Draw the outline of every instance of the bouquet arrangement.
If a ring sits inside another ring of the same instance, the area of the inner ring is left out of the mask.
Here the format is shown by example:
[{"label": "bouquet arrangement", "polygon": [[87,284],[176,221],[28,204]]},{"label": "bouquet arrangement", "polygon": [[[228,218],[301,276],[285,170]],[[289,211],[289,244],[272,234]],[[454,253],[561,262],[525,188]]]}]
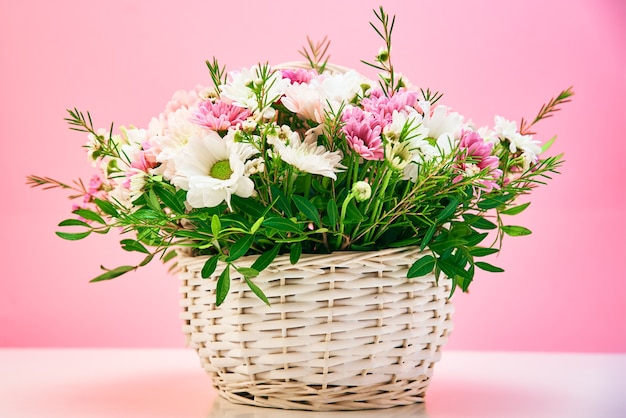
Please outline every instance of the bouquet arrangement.
[{"label": "bouquet arrangement", "polygon": [[[253,279],[279,255],[288,253],[291,263],[297,263],[301,254],[375,250],[393,247],[417,246],[424,251],[408,271],[409,278],[431,273],[447,275],[455,286],[467,291],[477,268],[497,273],[503,270],[478,258],[499,252],[503,236],[529,235],[529,229],[508,223],[507,217],[524,211],[530,202],[520,204],[517,199],[548,179],[562,163],[562,156],[542,157],[552,141],[543,144],[532,136],[536,122],[552,115],[574,93],[568,88],[542,106],[535,119],[518,124],[496,115],[494,127],[477,127],[441,102],[442,94],[413,86],[392,64],[391,37],[395,19],[379,8],[372,26],[384,43],[372,61],[363,63],[379,71],[379,79],[373,81],[352,70],[328,64],[328,41],[311,42],[300,52],[307,61],[277,66],[262,64],[229,72],[214,59],[206,62],[213,85],[175,93],[163,112],[144,128],[95,129],[90,114],[71,109],[67,119],[72,129],[88,133],[87,152],[98,172],[87,184],[79,180],[70,185],[47,177],[29,176],[30,185],[70,189],[81,202],[73,207],[74,216],[58,225],[77,229],[56,233],[64,239],[79,240],[91,234],[120,231],[130,236],[120,242],[122,248],[146,256],[140,263],[105,270],[92,281],[109,280],[159,259],[167,261],[175,257],[175,249],[208,256],[201,275],[209,278],[219,262],[227,263],[216,284],[217,304],[223,302],[229,291],[231,271],[239,271],[253,292],[267,303],[267,299]],[[238,266],[238,260],[245,255],[259,255],[251,267]]]}]

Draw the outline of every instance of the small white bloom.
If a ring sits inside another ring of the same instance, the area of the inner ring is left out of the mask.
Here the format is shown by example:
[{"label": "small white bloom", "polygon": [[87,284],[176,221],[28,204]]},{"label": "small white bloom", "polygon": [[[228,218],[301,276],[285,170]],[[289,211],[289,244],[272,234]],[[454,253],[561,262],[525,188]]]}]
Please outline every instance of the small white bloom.
[{"label": "small white bloom", "polygon": [[247,161],[245,164],[245,174],[248,176],[261,172],[263,172],[265,168],[265,161],[261,158],[260,157],[255,159]]},{"label": "small white bloom", "polygon": [[249,133],[253,132],[256,128],[257,126],[257,122],[251,119],[247,119],[241,123],[241,128],[244,132]]},{"label": "small white bloom", "polygon": [[332,152],[312,141],[301,141],[300,136],[297,132],[292,132],[286,125],[281,128],[281,134],[274,136],[269,136],[267,142],[274,147],[275,153],[285,162],[295,167],[303,172],[325,176],[336,180],[336,172],[346,168],[340,163],[343,156],[340,150]]}]

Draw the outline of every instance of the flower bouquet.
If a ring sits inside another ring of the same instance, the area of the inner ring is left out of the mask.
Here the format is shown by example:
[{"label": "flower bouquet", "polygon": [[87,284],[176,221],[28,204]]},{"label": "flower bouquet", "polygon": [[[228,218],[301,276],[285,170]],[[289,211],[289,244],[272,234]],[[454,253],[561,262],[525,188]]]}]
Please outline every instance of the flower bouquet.
[{"label": "flower bouquet", "polygon": [[449,298],[456,289],[467,291],[478,269],[494,273],[504,270],[479,259],[499,252],[503,237],[530,234],[527,228],[509,223],[508,217],[524,211],[531,203],[518,200],[559,170],[563,156],[542,157],[552,141],[542,145],[531,132],[537,122],[552,115],[574,92],[565,89],[541,108],[535,119],[517,124],[496,115],[494,126],[477,128],[463,116],[441,103],[442,94],[413,86],[393,65],[391,39],[395,19],[379,8],[371,25],[384,43],[372,61],[363,63],[379,72],[378,80],[370,80],[354,70],[328,63],[329,41],[311,42],[300,52],[306,61],[273,66],[264,64],[229,72],[214,58],[206,62],[213,85],[177,92],[161,114],[143,128],[95,129],[90,114],[71,109],[67,119],[72,129],[87,133],[87,154],[99,172],[88,182],[63,183],[46,177],[29,176],[30,185],[71,189],[79,202],[73,209],[74,216],[58,224],[72,229],[57,233],[62,239],[80,240],[94,233],[121,232],[130,236],[120,241],[122,249],[143,254],[141,262],[105,270],[92,281],[110,280],[157,260],[174,261],[183,280],[185,330],[222,395],[236,402],[301,409],[348,409],[384,407],[421,401],[436,358],[451,326]]}]

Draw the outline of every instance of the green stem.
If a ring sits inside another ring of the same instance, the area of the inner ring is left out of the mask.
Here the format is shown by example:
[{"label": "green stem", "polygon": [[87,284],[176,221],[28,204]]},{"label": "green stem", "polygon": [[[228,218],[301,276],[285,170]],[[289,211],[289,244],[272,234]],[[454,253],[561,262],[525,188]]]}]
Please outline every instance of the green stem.
[{"label": "green stem", "polygon": [[[379,221],[379,217],[381,213],[382,207],[382,201],[385,195],[386,189],[388,187],[393,171],[388,169],[385,173],[381,187],[377,191],[376,195],[372,196],[372,199],[375,199],[373,208],[372,213],[370,217],[370,224],[373,225]],[[373,227],[370,232],[366,236],[365,242],[369,242],[369,241],[374,231]]]},{"label": "green stem", "polygon": [[309,199],[310,191],[312,183],[312,176],[310,173],[305,176],[304,191],[304,196],[307,200]]},{"label": "green stem", "polygon": [[343,233],[345,228],[345,224],[344,222],[347,210],[348,205],[354,196],[352,192],[350,192],[347,196],[342,205],[340,216],[340,229],[339,234],[337,240],[336,247],[339,248],[341,247],[341,243],[343,238]]}]

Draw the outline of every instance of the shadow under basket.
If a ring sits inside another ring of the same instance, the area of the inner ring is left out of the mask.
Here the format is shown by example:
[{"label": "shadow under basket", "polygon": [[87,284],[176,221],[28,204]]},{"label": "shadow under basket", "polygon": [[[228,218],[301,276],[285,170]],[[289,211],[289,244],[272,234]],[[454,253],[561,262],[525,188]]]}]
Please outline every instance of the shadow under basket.
[{"label": "shadow under basket", "polygon": [[[184,331],[191,347],[197,351],[202,364],[220,395],[234,403],[276,408],[320,411],[386,408],[422,402],[433,371],[433,365],[441,358],[441,349],[451,331],[453,306],[448,300],[450,289],[450,279],[441,277],[437,283],[433,274],[413,279],[406,279],[407,270],[421,254],[418,248],[408,247],[369,252],[339,252],[321,255],[303,255],[295,266],[289,263],[289,256],[280,256],[254,280],[267,296],[272,306],[267,306],[253,293],[240,275],[232,268],[230,292],[222,306],[216,306],[215,286],[224,265],[219,265],[212,277],[202,280],[200,271],[208,257],[179,255]],[[256,257],[246,257],[237,261],[238,267],[249,267]]]}]

